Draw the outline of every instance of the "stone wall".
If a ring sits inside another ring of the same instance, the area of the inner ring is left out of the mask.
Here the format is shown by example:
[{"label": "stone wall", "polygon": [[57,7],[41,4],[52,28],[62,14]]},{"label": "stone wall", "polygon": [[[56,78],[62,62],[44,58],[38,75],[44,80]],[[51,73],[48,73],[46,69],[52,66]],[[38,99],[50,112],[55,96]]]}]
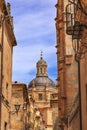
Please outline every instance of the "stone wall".
[{"label": "stone wall", "polygon": [[8,15],[7,5],[6,4],[4,0],[1,0],[0,3],[0,97],[1,95],[0,100],[0,129],[2,130],[4,129],[9,130],[10,128],[9,114],[10,108],[11,97],[12,85],[12,60],[13,50],[13,46],[17,45],[16,44],[16,42],[13,29],[11,24],[10,19],[11,16],[7,17]]},{"label": "stone wall", "polygon": [[[12,86],[12,93],[11,104],[10,119],[10,129],[12,130],[16,130],[14,129],[18,130],[25,129],[25,124],[27,124],[27,105],[28,101],[27,88],[25,84],[21,83],[13,83]],[[19,108],[18,112],[15,107],[15,105],[20,105]]]},{"label": "stone wall", "polygon": [[82,126],[83,130],[85,130],[87,127],[87,122],[86,124],[87,117],[86,113],[87,115],[87,53],[86,53],[84,58],[80,60],[80,77],[81,91],[81,101],[82,115]]},{"label": "stone wall", "polygon": [[[50,102],[52,94],[57,92],[57,88],[55,87],[50,87],[38,86],[34,86],[29,88],[28,89],[28,97],[31,95],[33,97],[34,101],[34,105],[37,106],[37,107],[39,110],[42,116],[43,122],[44,120],[45,129],[50,130],[52,130],[53,126],[53,116],[52,118],[53,113],[53,109],[51,107]],[[42,100],[40,100],[39,101],[38,94],[42,94]],[[59,107],[57,106],[56,106],[57,108]]]},{"label": "stone wall", "polygon": [[69,130],[80,130],[80,111],[79,98],[79,93],[75,98],[75,99],[71,107],[70,113],[69,116],[69,125],[68,123]]},{"label": "stone wall", "polygon": [[56,23],[57,39],[57,44],[56,49],[57,47],[57,53],[58,75],[58,80],[57,78],[58,86],[58,99],[59,115],[58,115],[61,120],[61,125],[66,125],[67,127],[67,120],[70,108],[76,95],[78,91],[78,65],[76,61],[75,61],[73,48],[72,45],[72,37],[66,34],[66,5],[68,4],[68,0],[62,1],[64,0],[58,0],[58,3],[56,4],[57,12],[56,19],[55,17]]}]

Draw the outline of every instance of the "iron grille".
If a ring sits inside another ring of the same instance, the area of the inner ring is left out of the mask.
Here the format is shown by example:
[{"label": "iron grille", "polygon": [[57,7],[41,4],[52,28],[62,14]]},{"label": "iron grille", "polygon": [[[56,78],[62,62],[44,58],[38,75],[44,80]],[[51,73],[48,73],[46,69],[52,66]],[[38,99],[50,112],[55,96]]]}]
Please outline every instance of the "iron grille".
[{"label": "iron grille", "polygon": [[83,25],[81,25],[79,21],[77,21],[76,17],[76,13],[78,9],[78,5],[77,7],[78,4],[74,2],[69,4],[66,6],[66,32],[68,35],[72,35],[72,39],[74,40],[75,39],[81,39],[83,27]]}]

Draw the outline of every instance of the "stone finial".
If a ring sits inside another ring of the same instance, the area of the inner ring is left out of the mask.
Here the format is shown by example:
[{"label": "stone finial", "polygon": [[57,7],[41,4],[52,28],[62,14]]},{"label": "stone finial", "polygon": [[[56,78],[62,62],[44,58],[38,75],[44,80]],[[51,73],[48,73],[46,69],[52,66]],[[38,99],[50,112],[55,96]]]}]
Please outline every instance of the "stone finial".
[{"label": "stone finial", "polygon": [[43,53],[41,48],[40,60],[41,59],[43,59]]},{"label": "stone finial", "polygon": [[11,7],[10,3],[7,3],[7,8],[8,14],[10,17],[11,13]]}]

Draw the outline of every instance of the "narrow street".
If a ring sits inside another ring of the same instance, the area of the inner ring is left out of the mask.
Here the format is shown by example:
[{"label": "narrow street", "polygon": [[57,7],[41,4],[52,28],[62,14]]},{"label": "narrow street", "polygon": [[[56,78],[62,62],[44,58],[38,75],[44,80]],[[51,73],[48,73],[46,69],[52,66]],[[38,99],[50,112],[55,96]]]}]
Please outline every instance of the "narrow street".
[{"label": "narrow street", "polygon": [[39,1],[31,0],[27,1],[23,0],[13,1],[15,0],[0,0],[0,130],[87,130],[87,52],[87,0],[52,0],[48,1],[38,0]]}]

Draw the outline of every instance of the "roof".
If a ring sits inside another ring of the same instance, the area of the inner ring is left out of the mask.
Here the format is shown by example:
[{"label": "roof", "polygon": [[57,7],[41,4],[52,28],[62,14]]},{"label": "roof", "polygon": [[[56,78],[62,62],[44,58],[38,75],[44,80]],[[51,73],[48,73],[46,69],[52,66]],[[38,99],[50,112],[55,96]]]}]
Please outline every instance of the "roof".
[{"label": "roof", "polygon": [[37,77],[35,78],[29,83],[28,88],[35,86],[36,87],[42,86],[43,87],[55,87],[55,83],[47,76],[46,77],[44,76],[40,76],[42,77]]}]

